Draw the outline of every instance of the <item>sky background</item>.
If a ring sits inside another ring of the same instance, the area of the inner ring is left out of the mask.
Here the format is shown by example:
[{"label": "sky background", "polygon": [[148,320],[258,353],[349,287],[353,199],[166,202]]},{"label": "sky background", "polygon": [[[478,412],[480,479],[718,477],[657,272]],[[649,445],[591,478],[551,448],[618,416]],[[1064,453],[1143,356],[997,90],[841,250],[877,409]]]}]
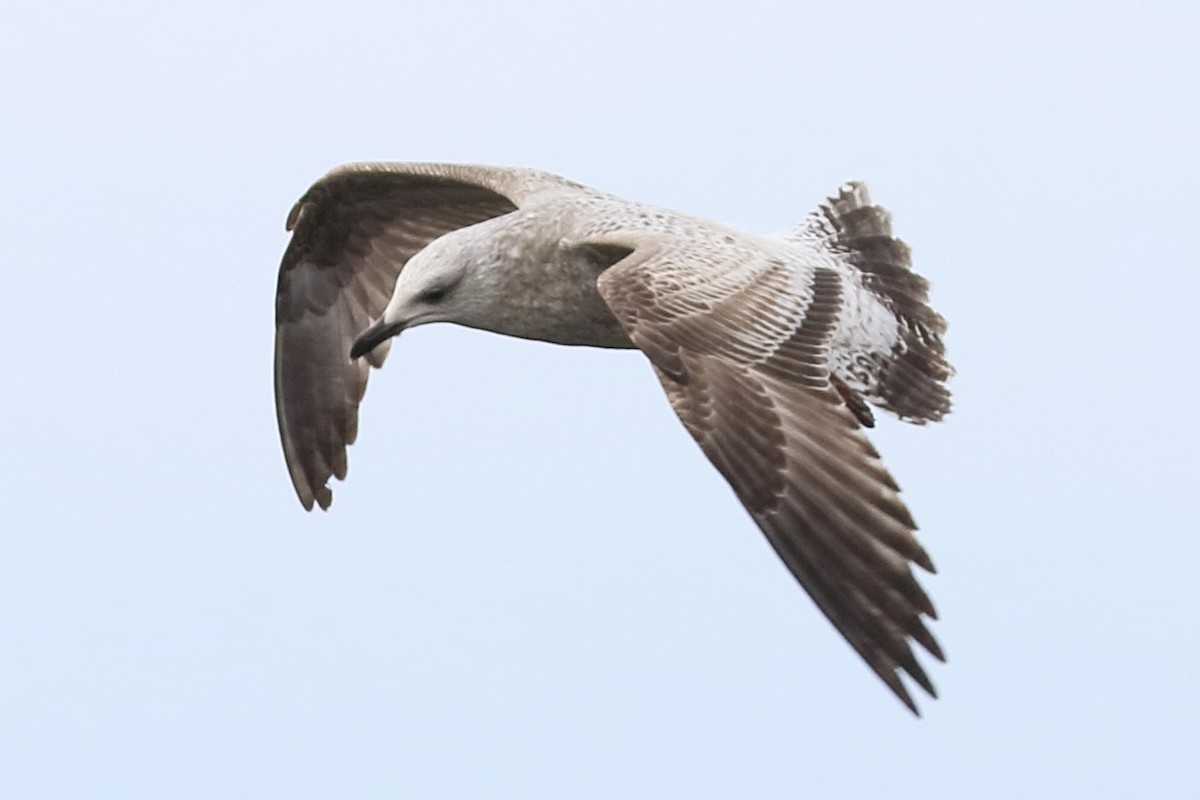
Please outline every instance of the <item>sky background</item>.
[{"label": "sky background", "polygon": [[[1200,16],[1194,3],[762,3],[338,3],[335,11],[301,4],[9,3],[0,6],[0,270],[0,415],[0,796],[8,798],[391,798],[1200,797],[1200,542],[1196,522],[1200,325],[1198,321]],[[920,429],[887,420],[871,435],[901,484],[941,574],[924,580],[943,617],[933,628],[951,659],[931,671],[943,697],[911,718],[816,611],[675,418],[642,356],[517,341],[443,325],[406,334],[370,387],[349,472],[329,513],[303,513],[283,467],[272,402],[273,295],[288,208],[329,167],[359,159],[459,161],[537,166],[627,197],[766,232],[788,228],[847,178],[865,178],[933,284],[933,305],[947,317],[957,410],[944,424]]]}]

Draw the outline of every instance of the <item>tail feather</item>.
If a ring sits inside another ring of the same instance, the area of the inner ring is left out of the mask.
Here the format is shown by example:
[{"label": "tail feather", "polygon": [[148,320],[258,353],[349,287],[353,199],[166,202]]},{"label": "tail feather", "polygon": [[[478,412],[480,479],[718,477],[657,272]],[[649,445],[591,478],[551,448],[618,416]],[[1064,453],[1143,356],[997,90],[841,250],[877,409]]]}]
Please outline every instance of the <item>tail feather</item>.
[{"label": "tail feather", "polygon": [[893,235],[890,214],[880,206],[872,204],[865,184],[851,181],[807,218],[792,236],[806,241],[817,240],[851,266],[860,284],[897,318],[899,337],[888,352],[871,353],[869,383],[860,388],[871,402],[917,424],[940,419],[950,410],[950,393],[943,384],[954,372],[946,358],[942,336],[946,330],[946,320],[929,306],[929,282],[912,270],[910,247]]},{"label": "tail feather", "polygon": [[942,357],[924,346],[910,340],[903,351],[895,354],[886,367],[879,384],[878,404],[906,420],[918,423],[941,420],[951,409],[950,391],[941,383],[951,376],[952,370]]}]

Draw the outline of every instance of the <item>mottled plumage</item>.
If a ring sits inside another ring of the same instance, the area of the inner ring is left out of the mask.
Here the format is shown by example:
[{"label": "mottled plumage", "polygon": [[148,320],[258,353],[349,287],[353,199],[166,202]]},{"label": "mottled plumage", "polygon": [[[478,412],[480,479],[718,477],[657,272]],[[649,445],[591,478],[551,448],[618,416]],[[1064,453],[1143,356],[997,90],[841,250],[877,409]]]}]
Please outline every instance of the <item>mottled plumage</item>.
[{"label": "mottled plumage", "polygon": [[936,615],[909,564],[933,571],[897,487],[859,427],[874,425],[868,402],[917,423],[940,419],[949,409],[941,318],[927,304],[927,283],[911,271],[908,247],[892,236],[888,213],[871,203],[863,184],[850,183],[785,237],[762,237],[696,218],[631,202],[534,170],[435,164],[363,164],[338,168],[310,188],[287,219],[293,234],[279,274],[275,376],[278,419],[286,460],[304,508],[330,505],[329,479],[346,475],[346,447],[354,441],[369,366],[382,366],[390,337],[413,325],[447,321],[515,336],[565,344],[640,349],[648,357],[681,421],[730,485],[788,568],[845,638],[901,700],[917,711],[898,671],[935,694],[908,641],[913,639],[939,660],[944,656],[922,619]]}]

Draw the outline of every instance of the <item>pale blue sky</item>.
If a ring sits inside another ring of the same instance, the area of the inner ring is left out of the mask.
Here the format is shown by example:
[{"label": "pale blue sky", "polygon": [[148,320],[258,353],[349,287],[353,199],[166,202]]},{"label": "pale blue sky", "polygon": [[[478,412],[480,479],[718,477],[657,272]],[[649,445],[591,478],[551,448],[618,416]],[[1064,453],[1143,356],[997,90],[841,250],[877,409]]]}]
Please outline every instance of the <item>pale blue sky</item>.
[{"label": "pale blue sky", "polygon": [[[1197,579],[1198,234],[1200,23],[1193,3],[1021,3],[924,5],[737,2],[733,4],[341,3],[335,12],[296,4],[7,3],[0,10],[0,196],[3,458],[0,462],[0,797],[13,798],[623,797],[1164,798],[1200,796],[1200,583]],[[957,412],[940,427],[882,424],[873,437],[903,488],[941,573],[925,581],[943,617],[935,629],[951,660],[931,673],[943,696],[913,720],[817,613],[672,415],[642,357],[516,341],[441,325],[406,334],[370,387],[350,474],[329,513],[305,514],[293,496],[278,444],[270,389],[274,283],[289,206],[327,168],[354,159],[447,160],[538,166],[619,194],[765,232],[788,227],[847,178],[863,178],[891,211],[948,322]]]}]

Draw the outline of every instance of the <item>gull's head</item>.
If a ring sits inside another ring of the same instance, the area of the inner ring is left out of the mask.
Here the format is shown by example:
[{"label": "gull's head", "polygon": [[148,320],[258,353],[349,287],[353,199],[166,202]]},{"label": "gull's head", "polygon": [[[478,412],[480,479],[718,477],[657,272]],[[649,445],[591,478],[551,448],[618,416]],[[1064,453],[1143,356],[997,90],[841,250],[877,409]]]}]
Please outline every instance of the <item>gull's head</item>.
[{"label": "gull's head", "polygon": [[474,291],[474,260],[458,240],[456,232],[438,238],[414,255],[401,270],[391,298],[380,319],[360,334],[351,348],[350,357],[357,358],[368,353],[383,342],[409,328],[432,322],[455,322],[468,325],[479,311],[480,292]]}]

